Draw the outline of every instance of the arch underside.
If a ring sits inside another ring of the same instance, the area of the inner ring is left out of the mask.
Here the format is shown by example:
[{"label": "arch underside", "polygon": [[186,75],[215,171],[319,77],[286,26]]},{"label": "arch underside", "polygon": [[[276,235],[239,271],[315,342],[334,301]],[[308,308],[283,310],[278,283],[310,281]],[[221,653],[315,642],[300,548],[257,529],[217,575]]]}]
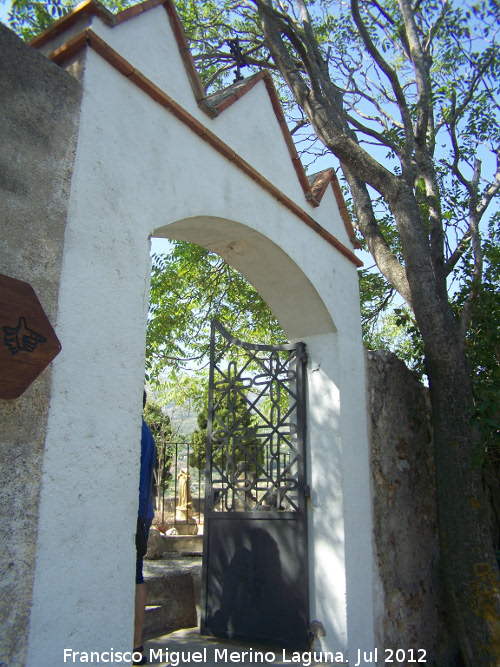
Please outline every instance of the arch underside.
[{"label": "arch underside", "polygon": [[242,224],[222,218],[198,216],[177,221],[155,230],[153,236],[195,243],[218,255],[243,275],[255,288],[273,312],[289,340],[297,340],[312,336],[335,332],[336,328],[328,311],[316,289],[301,269],[284,250],[262,234]]}]

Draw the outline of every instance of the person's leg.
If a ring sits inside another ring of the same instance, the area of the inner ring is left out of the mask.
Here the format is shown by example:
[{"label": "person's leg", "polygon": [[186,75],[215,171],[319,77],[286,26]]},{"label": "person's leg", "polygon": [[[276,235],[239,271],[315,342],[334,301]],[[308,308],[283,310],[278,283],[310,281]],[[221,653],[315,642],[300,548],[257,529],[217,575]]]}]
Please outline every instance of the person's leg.
[{"label": "person's leg", "polygon": [[[146,587],[144,582],[143,567],[143,558],[136,558],[136,579],[135,602],[134,635],[134,639],[133,646],[135,652],[138,648],[139,652],[143,654],[143,659],[139,662],[134,660],[134,664],[146,664],[146,660],[143,649],[143,629],[147,599]],[[145,521],[147,538],[148,537],[151,524],[151,519]]]},{"label": "person's leg", "polygon": [[145,611],[147,599],[145,583],[136,584],[135,601],[135,609],[134,632],[134,650],[142,646],[143,640],[142,640]]}]

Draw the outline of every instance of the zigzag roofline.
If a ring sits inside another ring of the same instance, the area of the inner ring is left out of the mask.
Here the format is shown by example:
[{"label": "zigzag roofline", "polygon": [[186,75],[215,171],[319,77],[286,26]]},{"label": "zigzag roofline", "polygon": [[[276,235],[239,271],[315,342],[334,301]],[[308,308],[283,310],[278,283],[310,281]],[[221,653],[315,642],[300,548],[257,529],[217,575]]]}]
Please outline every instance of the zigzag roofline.
[{"label": "zigzag roofline", "polygon": [[308,176],[308,180],[311,187],[312,194],[315,200],[320,203],[326,191],[329,184],[331,184],[344,225],[351,241],[355,248],[361,248],[361,244],[357,238],[353,227],[352,222],[342,191],[336,174],[334,168],[329,168]]},{"label": "zigzag roofline", "polygon": [[[291,160],[307,201],[314,207],[318,206],[330,181],[350,241],[356,249],[361,246],[355,236],[351,220],[334,169],[329,169],[314,175],[314,180],[308,179],[289,130],[274,83],[268,70],[264,70],[211,96],[205,94],[184,30],[172,0],[147,0],[124,10],[115,15],[110,12],[96,0],[85,0],[29,42],[31,46],[38,49],[66,31],[86,16],[97,16],[109,26],[113,27],[160,5],[165,7],[189,81],[198,105],[210,118],[216,117],[248,92],[260,81],[264,81],[272,106],[290,155]],[[112,65],[144,91],[174,114],[200,136],[262,186],[358,267],[364,265],[359,258],[297,205],[239,156],[229,147],[124,59],[90,29],[84,29],[50,54],[49,58],[59,65],[85,46],[91,46]]]}]

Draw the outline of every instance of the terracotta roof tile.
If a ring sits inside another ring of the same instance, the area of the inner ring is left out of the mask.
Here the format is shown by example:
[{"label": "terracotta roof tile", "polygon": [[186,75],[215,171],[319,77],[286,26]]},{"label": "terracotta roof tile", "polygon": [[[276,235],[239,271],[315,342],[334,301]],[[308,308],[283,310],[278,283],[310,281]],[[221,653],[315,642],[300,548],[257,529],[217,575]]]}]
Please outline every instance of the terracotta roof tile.
[{"label": "terracotta roof tile", "polygon": [[324,195],[329,184],[331,184],[342,219],[350,240],[354,247],[358,249],[362,247],[355,234],[350,215],[336,174],[334,169],[330,168],[308,176],[308,180],[314,197],[320,202]]}]

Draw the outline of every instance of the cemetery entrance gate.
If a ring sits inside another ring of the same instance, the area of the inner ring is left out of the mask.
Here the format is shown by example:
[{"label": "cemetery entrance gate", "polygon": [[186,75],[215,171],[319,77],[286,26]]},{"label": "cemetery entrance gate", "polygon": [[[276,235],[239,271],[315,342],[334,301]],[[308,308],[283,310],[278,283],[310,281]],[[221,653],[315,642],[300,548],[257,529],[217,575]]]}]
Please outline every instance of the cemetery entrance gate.
[{"label": "cemetery entrance gate", "polygon": [[307,360],[304,343],[270,346],[244,343],[230,335],[218,321],[212,323],[206,462],[204,550],[203,559],[201,630],[203,634],[304,649],[308,647],[309,616],[306,507],[308,492],[305,467],[305,388]]}]

